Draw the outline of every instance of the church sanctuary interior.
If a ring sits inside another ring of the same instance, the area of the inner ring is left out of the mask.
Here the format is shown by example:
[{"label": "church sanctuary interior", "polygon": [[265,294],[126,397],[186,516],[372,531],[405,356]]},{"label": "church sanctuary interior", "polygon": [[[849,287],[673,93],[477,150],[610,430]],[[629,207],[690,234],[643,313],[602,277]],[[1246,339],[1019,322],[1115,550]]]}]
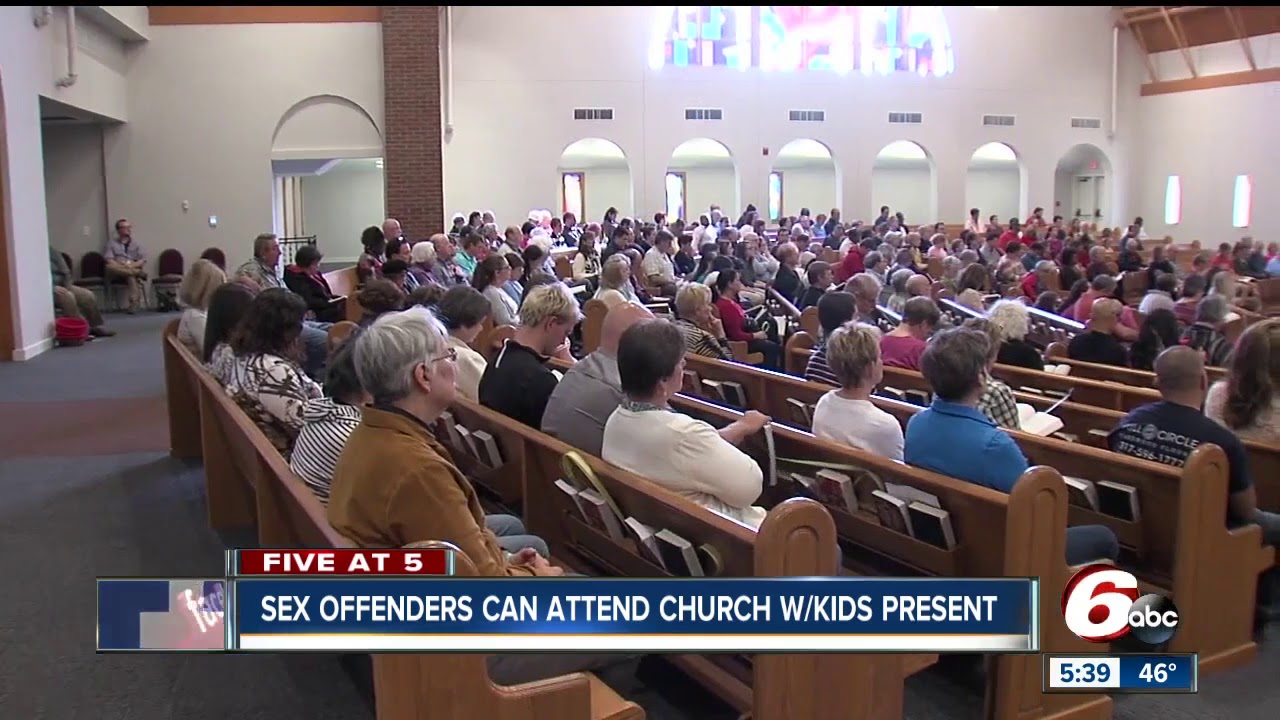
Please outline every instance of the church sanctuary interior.
[{"label": "church sanctuary interior", "polygon": [[[1280,6],[10,6],[0,9],[0,554],[0,713],[13,719],[618,720],[1269,720],[1280,717],[1280,150]],[[1039,578],[1039,654],[753,652],[609,653],[102,653],[94,578],[224,577],[228,548],[393,548],[451,546],[461,574],[501,577],[695,578]],[[1172,638],[1144,646],[1141,635],[1085,640],[1063,613],[1082,567],[1115,568],[1179,612]],[[1198,657],[1197,693],[1048,692],[1042,654],[1184,653]]]}]

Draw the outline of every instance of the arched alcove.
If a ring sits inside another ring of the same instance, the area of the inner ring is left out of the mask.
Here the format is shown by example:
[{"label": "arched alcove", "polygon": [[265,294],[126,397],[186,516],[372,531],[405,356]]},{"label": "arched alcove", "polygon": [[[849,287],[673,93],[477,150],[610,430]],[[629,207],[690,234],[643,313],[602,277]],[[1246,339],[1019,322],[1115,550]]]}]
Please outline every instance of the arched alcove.
[{"label": "arched alcove", "polygon": [[633,186],[628,159],[619,145],[607,139],[593,137],[576,140],[564,149],[559,160],[557,173],[559,213],[572,212],[580,222],[602,217],[608,207],[617,207],[623,215],[631,215]]},{"label": "arched alcove", "polygon": [[707,211],[711,205],[719,205],[727,216],[734,217],[741,210],[738,195],[738,180],[736,164],[728,148],[719,141],[705,137],[686,140],[674,149],[664,178],[665,208],[669,220],[681,217],[687,220]]},{"label": "arched alcove", "polygon": [[913,141],[899,140],[888,144],[879,151],[872,166],[872,207],[868,217],[878,217],[880,206],[888,206],[892,213],[903,213],[907,223],[912,225],[936,221],[936,171],[934,161],[924,147]]},{"label": "arched alcove", "polygon": [[985,219],[995,214],[1002,220],[1013,217],[1023,218],[1028,214],[1028,208],[1023,206],[1023,193],[1024,177],[1018,155],[1011,146],[1000,142],[989,142],[975,149],[968,162],[965,186],[966,208],[979,210],[979,217]]},{"label": "arched alcove", "polygon": [[789,142],[778,151],[770,174],[768,208],[768,217],[772,221],[784,216],[798,216],[802,208],[809,208],[814,216],[839,206],[840,191],[837,165],[829,148],[821,142],[810,139],[797,139]]},{"label": "arched alcove", "polygon": [[1056,213],[1068,219],[1078,218],[1083,221],[1107,223],[1112,210],[1111,199],[1114,189],[1112,167],[1110,160],[1102,150],[1093,144],[1081,143],[1069,148],[1060,158],[1055,169],[1054,195],[1057,206]]},{"label": "arched alcove", "polygon": [[357,103],[347,98],[334,95],[318,95],[301,100],[285,111],[276,125],[272,139],[272,158],[281,160],[323,158],[364,158],[381,157],[383,144],[381,132],[369,113]]}]

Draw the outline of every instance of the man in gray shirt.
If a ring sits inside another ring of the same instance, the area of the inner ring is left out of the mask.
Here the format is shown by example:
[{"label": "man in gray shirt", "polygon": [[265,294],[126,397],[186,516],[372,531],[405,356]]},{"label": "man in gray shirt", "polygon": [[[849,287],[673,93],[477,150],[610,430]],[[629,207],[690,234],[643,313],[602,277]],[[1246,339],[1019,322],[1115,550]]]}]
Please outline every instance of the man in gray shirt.
[{"label": "man in gray shirt", "polygon": [[[119,219],[115,225],[117,237],[109,241],[104,254],[107,278],[109,282],[119,278],[125,279],[129,289],[129,297],[127,311],[131,314],[141,307],[145,305],[145,293],[144,286],[147,276],[145,269],[146,257],[138,243],[132,237],[132,225],[128,219]],[[110,285],[105,290],[111,292]]]},{"label": "man in gray shirt", "polygon": [[[273,288],[287,288],[278,274],[278,267],[281,254],[278,238],[274,233],[261,233],[255,238],[253,246],[253,258],[240,266],[232,275],[232,280],[249,280],[260,289]],[[317,380],[322,380],[328,349],[328,330],[333,324],[307,318],[304,322],[301,336],[306,350],[303,368],[308,375]]]},{"label": "man in gray shirt", "polygon": [[655,317],[646,307],[631,303],[620,303],[609,311],[603,323],[599,348],[574,365],[564,376],[550,396],[541,421],[541,430],[595,457],[600,457],[605,423],[623,399],[616,359],[617,347],[623,332],[639,321]]}]

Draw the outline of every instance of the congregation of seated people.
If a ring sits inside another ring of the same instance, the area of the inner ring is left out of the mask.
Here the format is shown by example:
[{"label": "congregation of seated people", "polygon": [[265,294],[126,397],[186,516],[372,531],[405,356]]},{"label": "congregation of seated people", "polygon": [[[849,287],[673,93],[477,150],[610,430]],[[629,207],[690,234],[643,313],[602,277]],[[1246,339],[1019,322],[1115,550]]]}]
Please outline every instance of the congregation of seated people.
[{"label": "congregation of seated people", "polygon": [[[770,231],[753,206],[734,225],[716,207],[691,222],[659,215],[651,224],[609,213],[598,223],[579,224],[574,215],[499,229],[491,212],[457,215],[448,231],[411,244],[393,219],[364,230],[356,270],[362,316],[354,333],[330,348],[326,331],[343,316],[319,269],[320,252],[304,247],[279,276],[279,242],[269,233],[253,241],[253,259],[230,275],[198,264],[182,283],[179,335],[320,499],[335,530],[363,547],[397,547],[432,539],[454,543],[487,576],[561,575],[545,544],[516,516],[490,513],[433,425],[462,397],[691,500],[710,511],[754,529],[765,518],[763,468],[742,446],[774,421],[753,408],[720,429],[675,409],[672,400],[684,391],[688,358],[784,370],[784,346],[811,308],[818,323],[802,378],[827,387],[811,414],[817,438],[1009,494],[1031,464],[1010,431],[1021,430],[1015,392],[995,375],[1007,365],[1040,372],[1053,360],[1039,331],[1048,315],[1079,328],[1065,343],[1068,359],[1150,371],[1161,399],[1128,412],[1106,439],[1111,451],[1180,466],[1198,444],[1221,446],[1230,466],[1229,524],[1259,523],[1267,543],[1280,541],[1280,516],[1259,507],[1243,439],[1280,444],[1280,320],[1262,319],[1244,276],[1257,265],[1252,246],[1227,267],[1205,261],[1203,271],[1184,271],[1166,247],[1143,263],[1141,219],[1119,237],[1079,222],[1034,215],[1002,225],[978,221],[979,211],[953,239],[941,223],[913,227],[885,207],[874,223],[843,222],[835,209],[819,223],[806,210]],[[626,667],[629,659],[611,655],[495,655],[489,661],[492,679],[507,685],[585,669]],[[933,391],[927,405],[904,424],[875,403],[888,370],[918,372]],[[1067,528],[1065,561],[1117,561],[1122,548],[1105,525],[1079,525]],[[594,347],[583,348],[587,302],[605,306]],[[1139,298],[1125,298],[1117,257],[1146,281]],[[1232,316],[1254,319],[1237,338],[1226,335]],[[1210,383],[1205,367],[1220,366],[1223,379]]]}]

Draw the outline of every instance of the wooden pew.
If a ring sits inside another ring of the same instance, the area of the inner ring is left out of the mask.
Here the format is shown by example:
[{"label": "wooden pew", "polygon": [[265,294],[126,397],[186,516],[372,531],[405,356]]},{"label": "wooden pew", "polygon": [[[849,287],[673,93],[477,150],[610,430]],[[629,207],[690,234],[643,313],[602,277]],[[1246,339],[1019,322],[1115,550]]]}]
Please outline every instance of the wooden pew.
[{"label": "wooden pew", "polygon": [[[1206,673],[1237,666],[1251,660],[1258,652],[1252,636],[1252,615],[1258,575],[1275,561],[1274,549],[1261,546],[1261,529],[1254,525],[1231,531],[1226,528],[1227,477],[1225,455],[1215,445],[1198,449],[1181,470],[1085,445],[1013,431],[1012,435],[1031,463],[1054,468],[1066,475],[1092,481],[1107,480],[1133,486],[1138,490],[1142,513],[1141,522],[1127,522],[1081,507],[1071,506],[1071,525],[1098,524],[1109,526],[1137,558],[1135,573],[1155,588],[1173,594],[1183,619],[1169,649],[1173,652],[1199,652]],[[734,381],[743,387],[749,407],[796,427],[808,429],[805,413],[797,406],[813,404],[832,387],[762,369],[694,356],[686,357],[686,371],[696,374],[699,380]],[[872,398],[877,406],[895,416],[904,425],[921,407],[882,398]],[[1237,559],[1223,564],[1221,558]]]},{"label": "wooden pew", "polygon": [[[1069,392],[1073,402],[1126,412],[1142,405],[1159,400],[1159,393],[1152,388],[1139,388],[1121,384],[1060,375],[1013,366],[998,364],[993,367],[993,375],[1017,391],[1023,388],[1031,388],[1032,392],[1049,391],[1060,396]],[[790,373],[801,375],[815,344],[814,339],[806,333],[796,333],[786,343],[784,364]],[[905,390],[929,392],[930,388],[919,372],[901,368],[885,367],[884,372],[884,385]]]},{"label": "wooden pew", "polygon": [[[599,348],[603,324],[608,313],[608,307],[601,301],[593,298],[583,303],[583,317],[581,322],[583,345],[583,352],[589,354]],[[763,355],[759,353],[750,353],[747,342],[737,341],[728,341],[729,348],[735,358],[742,358],[752,362],[763,362]],[[669,306],[662,304],[649,304],[644,305],[657,315],[663,314],[669,310]],[[718,318],[718,311],[713,304],[713,311]]]},{"label": "wooden pew", "polygon": [[[1064,364],[1071,367],[1071,376],[1107,382],[1114,382],[1141,388],[1155,387],[1155,373],[1148,371],[1076,360],[1067,357],[1065,346],[1060,343],[1052,343],[1046,349],[1044,355],[1046,360],[1056,364]],[[1226,368],[1211,366],[1205,366],[1210,382],[1225,380],[1228,372]]]},{"label": "wooden pew", "polygon": [[178,318],[167,323],[163,330],[162,337],[166,392],[166,401],[170,440],[170,456],[181,459],[198,459],[202,457],[201,431],[199,419],[199,387],[196,376],[187,368],[194,365],[201,365],[199,358],[194,357],[177,339]]},{"label": "wooden pew", "polygon": [[[675,656],[674,662],[732,706],[756,720],[865,720],[902,717],[902,676],[921,665],[920,656],[818,654],[756,655],[749,671],[733,656]],[[658,528],[670,529],[700,547],[710,547],[721,564],[718,577],[781,576],[829,576],[837,574],[836,533],[830,514],[816,502],[798,498],[773,507],[758,532],[714,513],[656,485],[592,457],[576,455],[593,476],[623,514]],[[553,438],[462,398],[451,409],[453,420],[469,429],[483,429],[493,435],[502,451],[502,466],[490,469],[455,444],[451,451],[456,461],[466,462],[468,474],[486,468],[490,474],[477,476],[477,482],[522,482],[526,526],[549,543],[554,556],[577,570],[623,576],[652,577],[669,574],[639,554],[631,540],[619,541],[581,521],[570,509],[571,501],[553,485],[566,475],[566,456],[574,449]],[[444,440],[451,437],[442,423],[436,435]],[[924,655],[928,665],[936,658]]]},{"label": "wooden pew", "polygon": [[[861,468],[886,482],[905,484],[935,496],[950,513],[958,544],[950,552],[883,527],[873,512],[851,513],[842,508],[828,508],[845,547],[845,564],[860,574],[910,576],[1039,577],[1041,598],[1059,598],[1071,573],[1065,562],[1065,530],[1068,516],[1067,491],[1060,474],[1048,467],[1030,468],[1010,495],[901,464],[875,455],[815,438],[809,433],[775,422],[771,428],[781,476],[788,467],[812,475],[818,468],[787,464],[782,458]],[[1110,718],[1112,701],[1101,695],[1053,695],[1041,693],[1041,661],[1037,655],[993,655],[988,657],[985,717],[994,720],[1045,718],[1065,719]],[[1042,600],[1040,608],[1041,652],[1106,653],[1109,646],[1084,642],[1067,631],[1056,600]],[[691,397],[676,396],[673,408],[722,427],[741,417],[741,413]],[[766,468],[769,453],[759,433],[743,445]],[[765,492],[778,499],[803,491],[785,477]]]},{"label": "wooden pew", "polygon": [[[202,440],[211,527],[219,529],[257,525],[261,547],[353,547],[351,542],[331,528],[322,505],[261,432],[171,332],[165,335],[166,376],[172,392],[184,385],[195,388]],[[626,701],[592,675],[582,673],[511,687],[495,686],[488,677],[485,654],[374,654],[373,671],[377,720],[469,720],[478,717],[518,720],[642,720],[645,713],[632,703]],[[460,551],[455,564],[460,574],[474,567]],[[191,429],[187,425],[176,428],[181,434]]]},{"label": "wooden pew", "polygon": [[355,265],[324,273],[323,276],[335,296],[346,296],[345,307],[345,316],[347,320],[358,322],[362,319],[364,312],[358,301],[358,279]]}]

